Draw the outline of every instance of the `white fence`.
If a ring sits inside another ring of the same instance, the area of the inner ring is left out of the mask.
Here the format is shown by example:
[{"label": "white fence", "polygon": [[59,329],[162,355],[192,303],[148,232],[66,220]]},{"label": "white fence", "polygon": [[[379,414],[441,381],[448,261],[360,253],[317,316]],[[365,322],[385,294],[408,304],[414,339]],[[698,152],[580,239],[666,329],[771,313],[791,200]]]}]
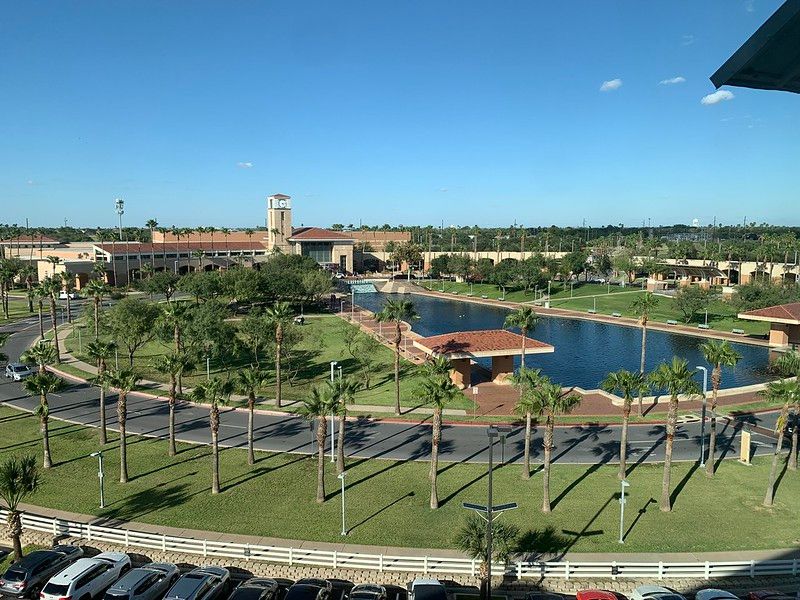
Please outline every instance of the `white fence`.
[{"label": "white fence", "polygon": [[[51,534],[55,537],[74,537],[84,539],[88,542],[106,542],[130,548],[136,548],[196,555],[200,556],[318,567],[429,574],[458,574],[475,576],[479,573],[480,562],[466,558],[422,556],[399,556],[234,543],[179,537],[143,532],[122,528],[106,527],[25,513],[22,520],[25,529]],[[624,562],[520,561],[506,565],[493,565],[493,573],[519,578],[602,579],[635,578],[658,580],[673,578],[705,580],[728,577],[797,576],[800,565],[798,558],[785,560],[707,562]],[[8,511],[0,509],[0,518],[5,520]]]}]

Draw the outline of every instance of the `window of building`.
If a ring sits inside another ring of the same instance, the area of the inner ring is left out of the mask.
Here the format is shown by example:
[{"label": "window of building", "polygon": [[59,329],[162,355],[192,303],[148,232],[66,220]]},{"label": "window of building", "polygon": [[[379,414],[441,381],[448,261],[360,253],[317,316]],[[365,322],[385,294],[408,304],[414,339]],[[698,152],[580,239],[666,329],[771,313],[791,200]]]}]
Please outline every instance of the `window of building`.
[{"label": "window of building", "polygon": [[332,259],[332,243],[326,242],[310,242],[308,243],[303,243],[301,247],[303,256],[308,256],[314,259],[318,263],[330,263]]}]

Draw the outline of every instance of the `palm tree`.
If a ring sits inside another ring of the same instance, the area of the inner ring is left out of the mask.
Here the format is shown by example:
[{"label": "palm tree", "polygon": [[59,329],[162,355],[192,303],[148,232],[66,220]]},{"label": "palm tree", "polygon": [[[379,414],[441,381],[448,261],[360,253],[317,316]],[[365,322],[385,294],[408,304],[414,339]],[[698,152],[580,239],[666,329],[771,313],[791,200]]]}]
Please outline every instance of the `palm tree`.
[{"label": "palm tree", "polygon": [[44,319],[43,315],[44,309],[43,311],[44,298],[47,297],[47,292],[41,281],[33,290],[33,296],[37,303],[38,317],[38,321],[40,337],[42,340],[44,337],[44,330],[43,323]]},{"label": "palm tree", "polygon": [[248,442],[248,464],[252,466],[255,462],[254,453],[254,409],[257,395],[266,385],[268,380],[267,374],[256,365],[251,365],[249,368],[238,371],[235,385],[238,392],[247,396],[248,418],[247,438]]},{"label": "palm tree", "polygon": [[711,377],[712,390],[711,413],[708,456],[706,462],[706,472],[707,476],[713,476],[715,472],[716,423],[716,410],[719,390],[721,385],[722,371],[723,366],[735,366],[742,357],[726,340],[720,341],[710,340],[701,344],[700,348],[706,361],[713,366]]},{"label": "palm tree", "polygon": [[54,276],[46,278],[41,284],[46,294],[49,298],[50,308],[51,323],[53,331],[53,342],[56,352],[56,363],[60,365],[61,361],[58,335],[57,312],[57,298],[61,290],[61,284],[60,279]]},{"label": "palm tree", "polygon": [[347,407],[349,403],[353,402],[355,394],[360,389],[360,384],[354,379],[350,377],[343,377],[336,380],[330,384],[332,389],[332,396],[335,404],[334,413],[339,417],[339,427],[337,445],[337,471],[340,475],[344,470],[344,456],[345,432],[347,413]]},{"label": "palm tree", "polygon": [[781,380],[769,383],[766,389],[760,393],[772,402],[782,404],[782,408],[776,423],[775,432],[778,436],[774,449],[766,494],[763,503],[764,507],[772,507],[774,499],[774,489],[777,473],[779,455],[782,450],[785,431],[788,421],[789,407],[791,403],[797,402],[800,395],[800,384],[796,381]]},{"label": "palm tree", "polygon": [[521,354],[521,365],[524,365],[526,348],[527,334],[532,331],[538,322],[539,318],[534,309],[529,306],[522,306],[507,315],[504,322],[504,328],[520,328],[522,337]]},{"label": "palm tree", "polygon": [[[776,360],[772,366],[773,370],[783,377],[800,377],[800,352],[791,349],[789,352],[784,353]],[[794,421],[791,434],[791,448],[787,468],[791,470],[797,470],[798,450],[798,428],[800,428],[800,396],[795,396],[792,409]]]},{"label": "palm tree", "polygon": [[533,410],[534,414],[545,416],[543,475],[543,498],[542,511],[546,513],[551,512],[550,499],[550,480],[551,458],[553,446],[553,438],[555,419],[558,415],[570,413],[580,403],[581,398],[578,394],[564,393],[560,385],[552,382],[546,377],[542,377],[540,384],[533,390]]},{"label": "palm tree", "polygon": [[531,474],[530,465],[530,451],[532,432],[532,418],[537,409],[536,402],[533,397],[534,390],[540,383],[542,379],[541,370],[537,369],[528,369],[522,364],[518,370],[510,379],[511,383],[520,393],[520,398],[514,408],[515,412],[520,415],[525,417],[524,455],[523,472],[523,478],[529,479]]},{"label": "palm tree", "polygon": [[666,429],[665,456],[660,505],[660,510],[664,512],[671,512],[670,484],[672,455],[675,435],[677,427],[678,399],[680,395],[696,394],[699,390],[697,384],[693,379],[694,373],[688,367],[688,361],[674,357],[671,363],[661,363],[648,377],[648,383],[653,387],[664,391],[670,395],[670,400],[667,418]]},{"label": "palm tree", "polygon": [[220,405],[227,405],[233,388],[232,382],[215,376],[209,380],[198,384],[192,389],[190,396],[195,402],[206,403],[210,405],[209,412],[212,446],[212,494],[220,493],[219,472],[219,453],[218,442],[220,421],[219,410]]},{"label": "palm tree", "polygon": [[108,372],[108,383],[118,390],[117,411],[120,445],[120,483],[128,483],[126,423],[127,421],[127,396],[134,389],[140,378],[138,374],[132,369],[123,367]]},{"label": "palm tree", "polygon": [[[186,322],[188,311],[186,304],[181,302],[176,301],[174,302],[168,302],[163,305],[163,311],[160,318],[164,326],[173,331],[174,354],[181,354],[185,353],[182,336],[182,329]],[[183,370],[191,370],[187,368],[177,372],[177,378],[178,394],[183,394],[182,379]]]},{"label": "palm tree", "polygon": [[282,346],[284,339],[285,328],[292,322],[293,313],[288,303],[284,302],[276,302],[273,306],[266,309],[264,315],[269,327],[274,328],[276,348],[275,355],[276,401],[276,405],[279,409],[282,405],[282,380],[281,373],[282,351]]},{"label": "palm tree", "polygon": [[432,427],[430,468],[429,477],[431,486],[430,509],[437,509],[439,505],[437,488],[439,447],[441,442],[442,414],[444,407],[458,398],[463,397],[461,392],[452,381],[447,373],[443,374],[436,372],[434,366],[422,380],[414,395],[423,400],[434,408]]},{"label": "palm tree", "polygon": [[105,342],[96,339],[87,344],[87,356],[95,361],[97,368],[97,374],[96,381],[99,388],[99,393],[100,441],[101,445],[107,444],[107,429],[106,408],[105,404],[107,383],[106,377],[108,360],[114,355],[116,349],[116,345],[113,341]]},{"label": "palm tree", "polygon": [[103,298],[110,294],[110,289],[106,283],[99,279],[93,279],[88,282],[84,288],[84,293],[93,300],[94,323],[95,339],[98,339],[99,335],[99,322],[100,310]]},{"label": "palm tree", "polygon": [[48,394],[61,392],[66,386],[66,382],[52,373],[46,372],[44,373],[37,373],[24,380],[24,389],[30,394],[39,396],[40,402],[34,413],[39,419],[43,445],[43,466],[45,469],[52,467],[49,439],[49,411]]},{"label": "palm tree", "polygon": [[[473,514],[467,517],[464,524],[457,533],[453,541],[455,547],[466,554],[472,559],[480,561],[479,576],[481,583],[480,598],[486,598],[489,559],[487,547],[487,523],[482,517]],[[518,527],[512,524],[497,520],[493,520],[492,525],[492,562],[498,562],[507,563],[516,550],[519,533]]]},{"label": "palm tree", "polygon": [[158,223],[156,219],[152,218],[146,221],[145,225],[150,231],[151,258],[151,267],[154,271],[155,267],[154,262],[155,258],[154,245],[154,230],[158,227]]},{"label": "palm tree", "polygon": [[46,366],[55,362],[55,348],[41,340],[29,348],[21,355],[20,360],[26,364],[34,364],[38,365],[38,372],[42,374],[46,372]]},{"label": "palm tree", "polygon": [[302,401],[302,405],[298,408],[298,414],[311,421],[317,420],[316,434],[317,450],[317,486],[316,499],[317,503],[323,503],[325,499],[325,443],[327,435],[327,417],[332,411],[335,405],[330,385],[316,386],[311,389],[310,396]]},{"label": "palm tree", "polygon": [[169,413],[168,421],[169,425],[169,448],[168,453],[170,457],[174,457],[176,453],[175,424],[175,409],[178,396],[177,386],[179,377],[186,371],[192,370],[195,366],[186,353],[175,351],[170,354],[159,356],[153,365],[154,369],[158,372],[169,376],[170,381],[168,397]]},{"label": "palm tree", "polygon": [[[646,292],[638,296],[630,306],[631,310],[639,317],[639,322],[642,328],[641,354],[640,357],[640,372],[644,377],[646,358],[647,324],[651,313],[659,303],[659,298],[650,292]],[[642,400],[643,392],[638,395],[638,411],[640,418],[643,413]]]},{"label": "palm tree", "polygon": [[395,334],[393,342],[395,348],[394,369],[395,393],[395,414],[399,416],[401,412],[400,403],[400,345],[402,341],[402,334],[401,325],[403,321],[409,321],[417,317],[417,313],[412,302],[408,300],[400,300],[388,299],[382,310],[375,314],[375,319],[381,323],[394,323],[395,327]]},{"label": "palm tree", "polygon": [[37,274],[37,270],[30,264],[26,264],[20,271],[20,275],[23,279],[26,285],[28,305],[28,311],[33,314],[34,311],[33,303],[34,295],[34,279]]},{"label": "palm tree", "polygon": [[7,519],[7,530],[12,543],[15,561],[23,559],[23,551],[21,543],[21,536],[23,532],[22,523],[22,514],[18,507],[26,498],[35,493],[38,489],[40,481],[35,457],[31,455],[25,455],[21,457],[10,456],[0,464],[0,498],[5,504],[9,512]]},{"label": "palm tree", "polygon": [[625,479],[626,475],[627,441],[629,421],[633,399],[638,395],[642,395],[649,389],[645,376],[640,373],[622,369],[616,372],[609,373],[600,385],[602,389],[610,393],[620,393],[623,399],[623,417],[620,442],[618,479]]},{"label": "palm tree", "polygon": [[71,271],[66,270],[61,273],[62,288],[66,293],[66,305],[67,319],[68,323],[72,323],[71,300],[71,295],[74,291],[75,287],[75,276]]},{"label": "palm tree", "polygon": [[230,234],[230,229],[226,227],[221,227],[220,231],[224,237],[226,254],[226,258],[229,254],[228,238]]}]

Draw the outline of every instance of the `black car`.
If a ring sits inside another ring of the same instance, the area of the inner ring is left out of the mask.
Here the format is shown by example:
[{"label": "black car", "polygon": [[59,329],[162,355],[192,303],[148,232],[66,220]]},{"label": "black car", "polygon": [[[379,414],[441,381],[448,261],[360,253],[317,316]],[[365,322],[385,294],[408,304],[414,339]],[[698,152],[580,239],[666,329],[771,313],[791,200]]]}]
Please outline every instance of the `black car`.
[{"label": "black car", "polygon": [[276,580],[267,578],[252,578],[240,584],[234,591],[228,600],[280,600],[280,586]]},{"label": "black car", "polygon": [[230,589],[230,572],[224,568],[212,566],[195,568],[178,579],[165,596],[165,600],[221,600],[227,597]]},{"label": "black car", "polygon": [[16,598],[37,598],[42,587],[54,574],[60,571],[75,561],[83,555],[83,551],[79,546],[60,545],[48,550],[41,550],[32,552],[19,561],[11,565],[5,573],[0,578],[0,595]]},{"label": "black car", "polygon": [[301,582],[296,583],[290,587],[283,600],[331,600],[331,591],[329,585],[323,580],[318,580],[326,584],[326,587],[322,587],[313,583],[302,583],[303,579]]},{"label": "black car", "polygon": [[349,600],[387,600],[387,593],[386,588],[380,585],[368,584],[360,584],[353,587],[350,591],[349,596]]}]

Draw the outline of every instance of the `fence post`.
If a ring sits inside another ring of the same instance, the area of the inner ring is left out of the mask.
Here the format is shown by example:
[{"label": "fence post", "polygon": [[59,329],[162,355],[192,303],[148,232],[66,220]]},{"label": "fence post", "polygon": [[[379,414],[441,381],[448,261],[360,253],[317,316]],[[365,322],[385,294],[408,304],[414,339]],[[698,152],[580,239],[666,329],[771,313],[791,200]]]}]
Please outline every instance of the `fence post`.
[{"label": "fence post", "polygon": [[203,556],[206,557],[207,557],[207,541],[208,540],[204,539],[202,541],[202,546]]},{"label": "fence post", "polygon": [[792,576],[797,576],[798,568],[798,560],[796,557],[793,561],[792,568]]},{"label": "fence post", "polygon": [[516,575],[518,580],[522,579],[522,563],[518,560],[516,563]]},{"label": "fence post", "polygon": [[129,531],[127,528],[123,531],[125,531],[124,538],[125,547],[128,548],[129,546]]},{"label": "fence post", "polygon": [[750,577],[753,578],[755,577],[755,562],[756,561],[752,560],[750,562]]},{"label": "fence post", "polygon": [[250,561],[251,560],[250,549],[250,544],[248,543],[246,543],[245,548],[245,559],[246,561]]},{"label": "fence post", "polygon": [[56,537],[58,535],[57,528],[57,519],[54,517],[52,521],[52,532],[54,537]]},{"label": "fence post", "polygon": [[428,574],[428,557],[427,555],[423,557],[423,574],[426,575]]},{"label": "fence post", "polygon": [[616,581],[617,577],[617,563],[616,561],[612,561],[611,566],[611,577],[612,581]]},{"label": "fence post", "polygon": [[335,549],[332,553],[333,566],[333,570],[337,568],[337,552]]},{"label": "fence post", "polygon": [[658,567],[658,578],[659,580],[663,580],[664,571],[663,566],[663,562],[659,560]]},{"label": "fence post", "polygon": [[709,561],[706,561],[705,564],[704,576],[705,580],[709,580],[710,578],[710,565]]},{"label": "fence post", "polygon": [[87,541],[91,542],[91,523],[88,523],[87,526]]},{"label": "fence post", "polygon": [[381,553],[379,556],[379,572],[383,572],[384,565],[383,563],[384,555]]},{"label": "fence post", "polygon": [[293,547],[290,546],[289,549],[288,558],[288,562],[289,566],[292,566],[293,564]]},{"label": "fence post", "polygon": [[162,552],[166,552],[166,538],[165,534],[162,534]]},{"label": "fence post", "polygon": [[565,578],[568,582],[570,579],[570,565],[568,560],[564,561],[565,571]]}]

